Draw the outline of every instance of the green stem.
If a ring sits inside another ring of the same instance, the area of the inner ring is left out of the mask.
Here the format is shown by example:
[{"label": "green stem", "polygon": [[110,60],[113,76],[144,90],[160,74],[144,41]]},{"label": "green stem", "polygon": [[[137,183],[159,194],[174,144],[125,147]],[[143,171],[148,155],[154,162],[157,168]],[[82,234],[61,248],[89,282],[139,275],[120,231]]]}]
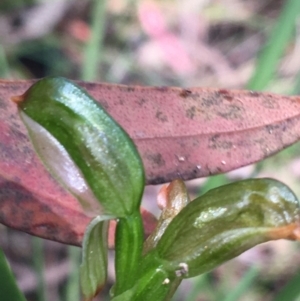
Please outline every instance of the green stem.
[{"label": "green stem", "polygon": [[94,0],[92,4],[91,31],[91,35],[90,39],[86,45],[84,54],[84,58],[82,74],[82,79],[87,81],[91,81],[97,79],[97,69],[99,65],[100,61],[102,57],[103,39],[105,30],[105,16],[106,0]]},{"label": "green stem", "polygon": [[38,301],[42,301],[46,300],[45,292],[44,277],[44,254],[43,249],[44,241],[41,239],[37,237],[33,237],[32,239],[33,247],[33,252],[34,256],[33,257],[33,263],[36,274],[38,280],[37,289]]},{"label": "green stem", "polygon": [[138,212],[128,217],[120,219],[117,224],[115,240],[115,261],[116,279],[116,283],[114,289],[114,295],[116,296],[120,294],[134,286],[137,279],[138,269],[141,262],[142,253],[143,245],[143,238],[144,232],[142,218],[139,211]]}]

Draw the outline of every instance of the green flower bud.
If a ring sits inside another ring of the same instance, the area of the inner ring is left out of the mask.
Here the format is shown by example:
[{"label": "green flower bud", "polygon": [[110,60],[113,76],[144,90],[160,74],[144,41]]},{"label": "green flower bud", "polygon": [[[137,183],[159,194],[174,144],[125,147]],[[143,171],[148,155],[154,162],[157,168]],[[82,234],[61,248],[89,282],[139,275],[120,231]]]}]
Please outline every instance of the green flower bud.
[{"label": "green flower bud", "polygon": [[46,78],[37,82],[23,95],[12,99],[18,103],[21,116],[29,132],[30,137],[40,157],[52,175],[66,188],[77,197],[80,202],[86,207],[95,208],[95,199],[99,201],[103,209],[102,214],[114,215],[118,217],[125,217],[138,210],[144,187],[144,172],[141,159],[133,143],[127,134],[105,111],[97,102],[82,89],[64,78]]},{"label": "green flower bud", "polygon": [[180,211],[178,215],[171,222],[158,242],[156,248],[151,256],[162,259],[165,271],[174,272],[177,277],[186,278],[195,276],[208,271],[240,254],[250,248],[260,243],[270,240],[285,238],[294,240],[299,238],[299,202],[291,190],[280,182],[270,179],[251,179],[223,186],[212,190],[190,203]]}]

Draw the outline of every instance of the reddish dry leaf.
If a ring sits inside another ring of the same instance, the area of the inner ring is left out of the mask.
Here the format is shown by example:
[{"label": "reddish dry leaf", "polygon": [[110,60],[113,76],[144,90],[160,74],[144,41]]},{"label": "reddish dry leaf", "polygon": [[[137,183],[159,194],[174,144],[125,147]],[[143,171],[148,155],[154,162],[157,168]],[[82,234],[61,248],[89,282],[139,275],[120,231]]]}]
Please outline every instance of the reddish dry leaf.
[{"label": "reddish dry leaf", "polygon": [[[297,141],[300,135],[299,125],[300,98],[281,96],[269,93],[260,93],[248,91],[235,91],[201,88],[184,89],[178,88],[141,87],[79,82],[91,95],[95,97],[124,128],[133,139],[138,148],[144,162],[148,184],[168,182],[175,178],[190,179],[228,171],[260,160]],[[52,179],[37,157],[28,139],[27,132],[18,115],[16,106],[9,100],[13,96],[21,95],[34,81],[0,81],[0,222],[23,231],[50,239],[72,244],[80,245],[85,227],[90,219],[82,211],[78,202]],[[147,214],[146,226],[149,231],[154,227],[154,219]]]}]

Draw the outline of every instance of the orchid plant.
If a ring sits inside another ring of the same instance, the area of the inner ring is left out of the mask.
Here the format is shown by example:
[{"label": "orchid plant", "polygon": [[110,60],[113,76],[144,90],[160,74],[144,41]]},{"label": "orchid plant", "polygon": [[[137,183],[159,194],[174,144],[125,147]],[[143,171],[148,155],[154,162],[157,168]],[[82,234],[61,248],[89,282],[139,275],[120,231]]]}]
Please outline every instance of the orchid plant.
[{"label": "orchid plant", "polygon": [[40,159],[55,179],[77,199],[86,213],[93,217],[85,232],[82,248],[82,262],[80,267],[82,292],[86,300],[92,300],[105,285],[107,277],[108,227],[111,220],[116,220],[115,247],[115,263],[116,281],[110,291],[111,301],[160,301],[171,300],[177,288],[184,279],[196,276],[211,270],[258,244],[266,241],[280,239],[299,240],[299,201],[293,192],[284,184],[276,180],[268,178],[243,180],[213,189],[191,201],[183,180],[175,179],[162,189],[159,195],[161,213],[154,231],[144,241],[144,229],[140,208],[145,182],[144,167],[138,151],[127,133],[87,92],[67,79],[61,78],[45,78],[32,85],[24,95],[12,98],[18,108],[19,114],[27,129],[32,143]]}]

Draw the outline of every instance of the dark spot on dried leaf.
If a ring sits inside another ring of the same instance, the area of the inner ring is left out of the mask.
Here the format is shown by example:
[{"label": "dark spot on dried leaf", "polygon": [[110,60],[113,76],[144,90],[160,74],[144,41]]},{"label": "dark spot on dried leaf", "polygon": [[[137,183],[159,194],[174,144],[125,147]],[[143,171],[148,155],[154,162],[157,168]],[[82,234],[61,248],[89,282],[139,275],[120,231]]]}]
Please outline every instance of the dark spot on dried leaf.
[{"label": "dark spot on dried leaf", "polygon": [[144,98],[140,98],[137,102],[137,103],[139,106],[143,106],[147,101],[148,100]]},{"label": "dark spot on dried leaf", "polygon": [[171,89],[170,88],[166,86],[163,86],[159,87],[153,87],[153,89],[157,90],[155,91],[163,92],[167,92]]},{"label": "dark spot on dried leaf", "polygon": [[156,117],[159,121],[163,122],[167,122],[168,121],[168,117],[161,111],[157,111],[156,113]]},{"label": "dark spot on dried leaf", "polygon": [[[222,99],[218,97],[214,97],[214,95],[213,95],[210,97],[203,98],[202,102],[203,106],[207,107],[208,108],[212,107],[213,106],[217,106],[221,104],[222,103]],[[217,96],[219,95],[217,94],[216,94]]]},{"label": "dark spot on dried leaf", "polygon": [[249,91],[249,96],[254,97],[259,97],[261,94],[259,92],[253,91]]},{"label": "dark spot on dried leaf", "polygon": [[186,110],[186,115],[189,119],[193,119],[195,117],[197,109],[196,106],[194,106],[190,107],[190,108]]},{"label": "dark spot on dried leaf", "polygon": [[131,86],[128,86],[127,88],[127,92],[135,92],[135,88]]},{"label": "dark spot on dried leaf", "polygon": [[209,146],[210,149],[227,149],[227,150],[232,148],[233,145],[231,141],[227,140],[226,140],[219,135],[215,135],[210,139]]},{"label": "dark spot on dried leaf", "polygon": [[229,105],[227,106],[226,107],[226,111],[224,111],[218,112],[218,115],[228,120],[237,119],[242,119],[243,117],[243,110],[240,106],[234,105]]},{"label": "dark spot on dried leaf", "polygon": [[218,91],[219,95],[224,99],[230,101],[234,100],[233,99],[233,95],[230,92],[229,90],[225,89],[221,89],[219,90]]},{"label": "dark spot on dried leaf", "polygon": [[262,102],[262,106],[268,109],[279,109],[279,106],[276,100],[272,98],[264,98]]},{"label": "dark spot on dried leaf", "polygon": [[179,94],[179,96],[184,97],[182,98],[186,98],[192,94],[192,91],[187,89],[183,89]]},{"label": "dark spot on dried leaf", "polygon": [[147,153],[146,156],[149,161],[154,164],[158,166],[162,166],[165,165],[165,162],[161,154],[159,153]]}]

